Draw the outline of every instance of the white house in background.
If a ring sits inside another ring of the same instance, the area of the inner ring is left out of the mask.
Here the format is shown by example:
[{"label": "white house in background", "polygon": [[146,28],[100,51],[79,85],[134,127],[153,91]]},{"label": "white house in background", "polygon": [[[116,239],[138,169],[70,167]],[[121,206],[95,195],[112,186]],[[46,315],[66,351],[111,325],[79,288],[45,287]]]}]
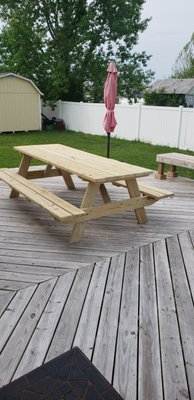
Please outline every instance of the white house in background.
[{"label": "white house in background", "polygon": [[39,130],[41,129],[41,96],[42,94],[35,84],[30,80],[26,78],[16,74],[12,73],[0,73],[0,132],[32,131]]},{"label": "white house in background", "polygon": [[166,94],[173,94],[173,93],[177,94],[181,94],[185,95],[185,99],[186,101],[187,107],[194,107],[194,79],[190,79],[189,78],[185,79],[170,79],[156,80],[152,85],[150,89],[157,92],[158,91],[164,89]]}]

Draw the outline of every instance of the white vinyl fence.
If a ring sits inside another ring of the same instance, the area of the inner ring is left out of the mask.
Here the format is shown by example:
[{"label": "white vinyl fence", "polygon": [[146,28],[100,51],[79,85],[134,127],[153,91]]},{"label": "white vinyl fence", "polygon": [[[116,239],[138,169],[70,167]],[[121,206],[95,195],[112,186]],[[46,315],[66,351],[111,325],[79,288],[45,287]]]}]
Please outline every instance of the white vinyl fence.
[{"label": "white vinyl fence", "polygon": [[[134,105],[122,104],[116,105],[115,110],[115,114],[117,121],[117,127],[112,135],[118,138],[123,138],[129,140],[137,140],[154,144],[163,145],[185,149],[194,150],[194,108],[172,107],[166,107],[146,106],[139,103]],[[103,119],[106,111],[104,104],[69,102],[58,101],[54,110],[48,107],[43,107],[41,112],[50,118],[55,117],[59,119],[63,119],[67,129],[87,133],[98,135],[106,135],[103,126]]]}]

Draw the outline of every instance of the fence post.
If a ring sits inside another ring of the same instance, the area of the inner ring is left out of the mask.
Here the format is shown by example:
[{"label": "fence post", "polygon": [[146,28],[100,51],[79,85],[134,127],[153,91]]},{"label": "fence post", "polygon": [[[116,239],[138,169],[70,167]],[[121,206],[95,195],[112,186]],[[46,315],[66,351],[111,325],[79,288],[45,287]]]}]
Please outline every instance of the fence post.
[{"label": "fence post", "polygon": [[137,135],[137,139],[139,142],[140,138],[140,134],[141,122],[141,115],[142,107],[142,103],[139,103],[138,112],[138,122]]},{"label": "fence post", "polygon": [[179,122],[178,133],[177,144],[177,148],[179,148],[180,144],[181,131],[182,125],[182,118],[183,110],[183,106],[179,106]]},{"label": "fence post", "polygon": [[85,133],[84,130],[84,122],[83,124],[84,118],[84,110],[83,105],[84,107],[84,102],[82,101],[80,101],[80,123],[81,126],[79,130],[80,131]]}]

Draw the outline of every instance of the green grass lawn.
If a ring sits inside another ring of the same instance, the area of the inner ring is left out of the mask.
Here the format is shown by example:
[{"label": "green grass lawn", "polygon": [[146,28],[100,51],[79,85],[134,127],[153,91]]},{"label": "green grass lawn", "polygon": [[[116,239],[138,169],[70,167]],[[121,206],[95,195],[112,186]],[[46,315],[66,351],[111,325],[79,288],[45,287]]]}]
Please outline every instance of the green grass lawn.
[{"label": "green grass lawn", "polygon": [[[100,155],[106,157],[107,140],[107,136],[98,136],[68,131],[42,131],[38,132],[18,133],[5,133],[0,135],[0,168],[9,167],[18,167],[20,160],[20,154],[13,149],[14,146],[36,144],[59,143]],[[166,146],[152,145],[148,143],[144,143],[140,142],[123,140],[111,137],[111,149],[110,154],[111,158],[125,162],[141,166],[155,170],[157,170],[156,155],[160,153],[175,152],[180,152],[193,155],[193,152],[189,151],[178,150],[177,148],[171,148]],[[180,175],[191,178],[194,178],[194,171],[182,168],[178,168],[177,170]],[[40,164],[40,161],[34,161],[33,164]]]}]

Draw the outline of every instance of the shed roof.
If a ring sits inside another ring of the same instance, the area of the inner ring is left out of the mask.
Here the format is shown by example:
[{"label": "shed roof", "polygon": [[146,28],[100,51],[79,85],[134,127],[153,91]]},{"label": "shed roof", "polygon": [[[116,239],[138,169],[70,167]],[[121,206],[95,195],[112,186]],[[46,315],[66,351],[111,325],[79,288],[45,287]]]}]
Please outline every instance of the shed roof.
[{"label": "shed roof", "polygon": [[9,76],[13,76],[23,80],[27,81],[34,86],[34,88],[38,91],[40,95],[44,95],[43,94],[33,82],[33,81],[29,79],[19,75],[18,75],[14,73],[7,72],[3,73],[0,73],[0,78],[3,78]]},{"label": "shed roof", "polygon": [[156,80],[151,87],[151,90],[157,91],[163,89],[164,89],[166,93],[171,94],[169,93],[184,94],[186,95],[194,86],[194,79],[188,79],[190,78],[186,79],[170,79]]}]

